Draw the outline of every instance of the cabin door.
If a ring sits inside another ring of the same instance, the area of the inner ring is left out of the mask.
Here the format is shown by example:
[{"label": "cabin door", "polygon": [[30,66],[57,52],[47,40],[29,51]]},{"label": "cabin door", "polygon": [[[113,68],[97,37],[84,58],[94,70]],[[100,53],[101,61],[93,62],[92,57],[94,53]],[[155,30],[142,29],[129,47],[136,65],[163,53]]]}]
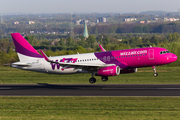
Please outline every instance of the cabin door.
[{"label": "cabin door", "polygon": [[150,60],[154,59],[154,49],[149,49],[149,58]]}]

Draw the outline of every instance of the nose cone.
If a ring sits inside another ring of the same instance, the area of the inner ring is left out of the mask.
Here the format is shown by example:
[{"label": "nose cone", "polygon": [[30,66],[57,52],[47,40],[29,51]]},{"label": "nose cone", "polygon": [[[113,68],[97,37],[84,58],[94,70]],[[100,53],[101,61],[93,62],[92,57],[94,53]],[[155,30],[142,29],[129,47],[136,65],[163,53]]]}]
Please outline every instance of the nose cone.
[{"label": "nose cone", "polygon": [[172,56],[170,58],[171,61],[174,62],[179,58],[174,54],[172,54]]}]

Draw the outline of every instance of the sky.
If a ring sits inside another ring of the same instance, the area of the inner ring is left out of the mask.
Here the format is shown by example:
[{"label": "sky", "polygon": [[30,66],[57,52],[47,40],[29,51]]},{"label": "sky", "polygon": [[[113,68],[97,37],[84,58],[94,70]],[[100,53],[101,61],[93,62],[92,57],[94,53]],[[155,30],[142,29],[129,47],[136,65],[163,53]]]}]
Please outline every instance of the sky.
[{"label": "sky", "polygon": [[3,13],[30,13],[34,14],[43,13],[113,13],[136,13],[137,11],[141,12],[146,11],[160,11],[173,12],[177,12],[180,8],[180,0],[0,0],[0,12]]}]

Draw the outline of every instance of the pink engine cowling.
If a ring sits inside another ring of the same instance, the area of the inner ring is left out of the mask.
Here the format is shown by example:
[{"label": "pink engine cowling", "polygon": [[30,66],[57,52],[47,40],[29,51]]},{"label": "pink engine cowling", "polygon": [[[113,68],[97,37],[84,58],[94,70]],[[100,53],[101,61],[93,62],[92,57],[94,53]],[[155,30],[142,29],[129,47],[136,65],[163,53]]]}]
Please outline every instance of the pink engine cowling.
[{"label": "pink engine cowling", "polygon": [[98,70],[96,74],[98,76],[115,76],[120,74],[120,70],[119,66],[108,66],[110,67],[105,67]]}]

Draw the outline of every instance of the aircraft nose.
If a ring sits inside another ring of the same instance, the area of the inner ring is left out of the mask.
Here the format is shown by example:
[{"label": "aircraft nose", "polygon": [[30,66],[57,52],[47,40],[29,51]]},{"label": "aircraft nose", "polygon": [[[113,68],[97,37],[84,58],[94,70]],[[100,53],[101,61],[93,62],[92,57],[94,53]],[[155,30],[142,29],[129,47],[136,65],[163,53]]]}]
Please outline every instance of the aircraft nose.
[{"label": "aircraft nose", "polygon": [[171,59],[173,63],[175,61],[179,58],[174,54],[172,54]]}]

